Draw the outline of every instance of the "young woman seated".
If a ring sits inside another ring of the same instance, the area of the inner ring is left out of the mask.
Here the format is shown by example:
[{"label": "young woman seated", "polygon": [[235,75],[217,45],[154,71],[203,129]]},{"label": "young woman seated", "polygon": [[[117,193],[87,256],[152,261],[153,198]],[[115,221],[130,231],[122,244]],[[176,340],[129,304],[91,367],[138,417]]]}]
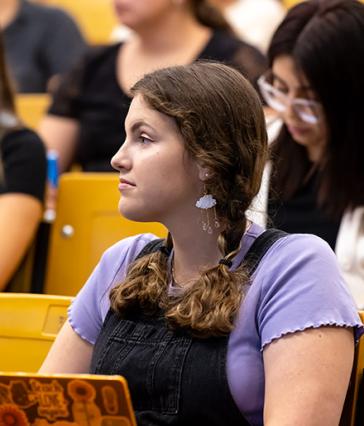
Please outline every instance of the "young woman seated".
[{"label": "young woman seated", "polygon": [[147,75],[133,86],[132,92],[134,96],[125,122],[126,140],[110,162],[120,175],[120,213],[135,221],[159,221],[169,229],[168,237],[160,242],[151,234],[137,235],[121,241],[106,251],[97,267],[73,303],[68,318],[42,367],[41,372],[70,372],[124,375],[128,381],[138,425],[294,425],[338,425],[352,367],[355,339],[364,332],[353,302],[339,273],[335,256],[324,241],[315,236],[267,231],[246,219],[246,212],[258,190],[267,156],[267,140],[263,110],[256,91],[239,72],[222,64],[196,63],[191,65],[163,69]]}]

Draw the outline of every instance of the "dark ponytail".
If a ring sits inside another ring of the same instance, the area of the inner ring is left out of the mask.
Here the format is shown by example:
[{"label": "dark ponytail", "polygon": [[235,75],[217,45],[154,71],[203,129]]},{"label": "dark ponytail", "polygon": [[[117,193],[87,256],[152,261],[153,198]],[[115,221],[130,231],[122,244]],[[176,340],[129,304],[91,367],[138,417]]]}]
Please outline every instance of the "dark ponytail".
[{"label": "dark ponytail", "polygon": [[191,5],[192,11],[199,23],[210,28],[214,30],[220,30],[225,31],[230,33],[234,33],[233,29],[225,18],[222,12],[218,8],[211,4],[210,4],[208,0],[191,0]]}]

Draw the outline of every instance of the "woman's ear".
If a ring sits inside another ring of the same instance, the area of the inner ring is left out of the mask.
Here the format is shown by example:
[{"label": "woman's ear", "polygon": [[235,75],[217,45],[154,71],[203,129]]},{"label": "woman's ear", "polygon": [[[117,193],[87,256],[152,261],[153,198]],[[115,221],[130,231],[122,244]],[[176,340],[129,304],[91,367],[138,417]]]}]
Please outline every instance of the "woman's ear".
[{"label": "woman's ear", "polygon": [[207,181],[207,180],[211,179],[211,178],[213,174],[210,168],[199,165],[198,164],[199,175],[199,179],[203,182]]}]

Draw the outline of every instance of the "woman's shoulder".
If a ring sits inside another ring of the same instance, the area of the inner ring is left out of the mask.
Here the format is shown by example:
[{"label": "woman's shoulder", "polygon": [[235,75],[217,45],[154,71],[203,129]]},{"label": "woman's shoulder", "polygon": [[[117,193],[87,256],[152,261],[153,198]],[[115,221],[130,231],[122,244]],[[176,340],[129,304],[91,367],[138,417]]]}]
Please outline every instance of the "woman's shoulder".
[{"label": "woman's shoulder", "polygon": [[116,59],[121,43],[99,46],[88,49],[70,71],[64,74],[61,78],[59,86],[55,91],[53,95],[53,100],[48,112],[51,115],[61,116],[69,118],[78,119],[83,109],[84,104],[90,104],[90,96],[97,88],[103,92],[107,91],[108,95],[114,96],[116,80]]},{"label": "woman's shoulder", "polygon": [[285,251],[296,250],[300,251],[302,249],[306,252],[314,252],[325,253],[326,255],[335,257],[334,253],[326,241],[319,237],[313,234],[305,233],[287,233],[284,237],[277,241],[277,243],[273,246],[273,250]]},{"label": "woman's shoulder", "polygon": [[264,55],[260,51],[260,50],[253,45],[239,37],[234,31],[218,30],[214,30],[213,35],[210,41],[212,45],[222,50],[225,48],[231,55],[235,54],[239,51],[243,50],[252,52],[264,60]]},{"label": "woman's shoulder", "polygon": [[152,234],[139,234],[122,239],[107,249],[103,254],[99,262],[80,293],[85,294],[91,293],[93,298],[96,293],[96,298],[101,300],[110,290],[115,284],[123,280],[126,274],[129,265],[133,262],[144,247],[151,241],[158,238]]},{"label": "woman's shoulder", "polygon": [[138,255],[142,250],[149,242],[158,238],[158,237],[153,234],[148,233],[144,234],[140,234],[128,237],[121,240],[117,242],[106,250],[102,256],[100,263],[106,267],[113,266],[113,269],[117,268],[119,270],[122,265],[128,266]]},{"label": "woman's shoulder", "polygon": [[71,96],[79,92],[83,93],[84,88],[91,82],[97,82],[98,85],[102,79],[103,85],[109,84],[109,80],[115,78],[115,73],[116,61],[119,49],[122,43],[115,43],[115,44],[95,46],[87,49],[87,50],[69,73],[66,73],[62,78],[62,82],[55,94],[55,98],[59,97],[59,93],[63,94],[71,94]]},{"label": "woman's shoulder", "polygon": [[145,246],[151,241],[157,238],[154,234],[140,234],[123,239],[116,243],[104,252],[103,256],[86,283],[80,291],[73,303],[69,312],[70,323],[75,330],[87,340],[93,344],[102,325],[104,319],[110,307],[109,294],[110,290],[117,284],[124,280],[128,266],[138,255]]},{"label": "woman's shoulder", "polygon": [[20,193],[29,195],[35,197],[41,202],[43,201],[45,183],[46,181],[46,152],[44,144],[35,132],[26,128],[10,130],[6,133],[0,145],[2,158],[6,180],[5,193]]},{"label": "woman's shoulder", "polygon": [[9,131],[4,135],[2,143],[2,149],[5,156],[9,152],[15,152],[19,155],[19,152],[23,152],[27,157],[32,156],[45,156],[45,148],[43,143],[37,133],[30,129],[26,128],[20,128]]},{"label": "woman's shoulder", "polygon": [[265,56],[254,46],[240,39],[233,33],[221,30],[215,30],[204,50],[200,54],[199,59],[205,59],[223,62],[235,67],[240,70],[253,84],[257,79],[267,68],[267,64]]},{"label": "woman's shoulder", "polygon": [[315,328],[323,326],[336,326],[353,327],[355,331],[355,338],[359,337],[363,330],[353,299],[341,274],[335,254],[326,242],[319,237],[309,234],[288,234],[278,240],[271,246],[262,259],[252,277],[251,285],[244,300],[243,311],[248,312],[254,317],[259,331],[261,349],[272,341],[285,335],[310,328]]},{"label": "woman's shoulder", "polygon": [[234,56],[241,46],[247,45],[236,36],[228,31],[220,30],[214,30],[211,36],[209,41],[200,55],[199,59],[205,59],[223,61],[223,62],[230,61],[234,58]]},{"label": "woman's shoulder", "polygon": [[115,61],[117,55],[120,47],[122,43],[113,43],[115,44],[95,46],[88,49],[84,56],[82,61],[85,68],[93,67],[97,67],[98,65],[102,65],[106,62],[111,61]]},{"label": "woman's shoulder", "polygon": [[326,278],[335,277],[335,279],[341,279],[338,263],[335,254],[326,241],[315,235],[311,234],[288,234],[274,243],[267,253],[260,266],[261,273],[268,274],[275,277],[281,273],[288,274],[296,274],[302,276],[314,276],[325,275]]},{"label": "woman's shoulder", "polygon": [[36,132],[26,127],[17,127],[7,131],[4,136],[4,141],[9,139],[16,140],[27,140],[31,139],[32,140],[36,140],[40,141],[40,139]]}]

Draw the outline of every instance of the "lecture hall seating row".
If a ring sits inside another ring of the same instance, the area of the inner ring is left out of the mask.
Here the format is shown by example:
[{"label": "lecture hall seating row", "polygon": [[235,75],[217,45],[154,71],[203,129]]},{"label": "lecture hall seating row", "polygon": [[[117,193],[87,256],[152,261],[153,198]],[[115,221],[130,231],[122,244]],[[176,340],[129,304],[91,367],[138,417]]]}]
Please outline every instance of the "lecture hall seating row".
[{"label": "lecture hall seating row", "polygon": [[[67,315],[67,309],[73,298],[65,296],[58,296],[6,293],[0,293],[0,371],[17,371],[36,372],[39,368]],[[356,349],[354,366],[351,381],[347,395],[341,426],[354,426],[359,424],[356,420],[357,410],[361,408],[358,397],[360,384],[363,387],[364,351],[364,338],[362,338]],[[364,310],[359,314],[364,322]]]}]

